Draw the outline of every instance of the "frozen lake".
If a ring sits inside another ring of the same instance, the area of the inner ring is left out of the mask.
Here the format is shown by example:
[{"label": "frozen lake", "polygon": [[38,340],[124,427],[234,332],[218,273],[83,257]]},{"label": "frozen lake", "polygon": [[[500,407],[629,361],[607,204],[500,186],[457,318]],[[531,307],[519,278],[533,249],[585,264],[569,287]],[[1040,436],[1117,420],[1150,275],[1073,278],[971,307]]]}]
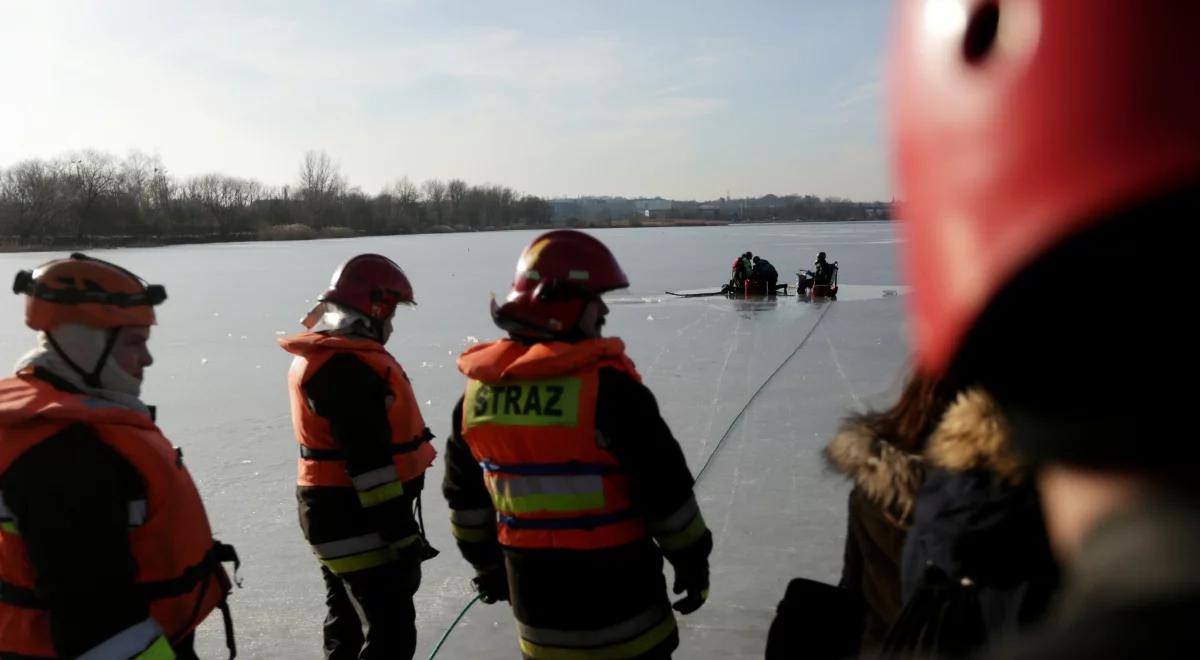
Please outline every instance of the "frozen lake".
[{"label": "frozen lake", "polygon": [[[747,410],[695,489],[715,539],[710,600],[699,612],[681,618],[681,658],[761,658],[767,627],[790,576],[837,579],[844,536],[846,483],[824,471],[818,452],[847,410],[885,402],[897,388],[907,359],[894,226],[886,223],[828,223],[689,228],[608,229],[591,232],[609,245],[632,281],[631,289],[612,293],[607,334],[622,337],[694,469],[698,471],[751,395],[790,354],[795,353]],[[319,570],[297,527],[294,494],[296,445],[291,433],[285,378],[291,357],[275,344],[276,337],[302,330],[298,323],[339,262],[360,252],[379,252],[399,262],[413,282],[419,307],[398,312],[389,348],[407,369],[440,452],[450,425],[449,415],[464,385],[454,359],[467,345],[499,336],[488,315],[489,293],[505,296],[519,252],[537,232],[498,232],[94,251],[169,289],[150,345],[157,362],[147,372],[144,399],[159,406],[159,423],[172,441],[181,446],[206,502],[217,537],[238,547],[245,588],[233,592],[232,605],[242,658],[319,658],[324,593]],[[734,257],[747,249],[770,260],[788,281],[822,249],[841,264],[842,300],[816,304],[792,297],[753,301],[666,296],[664,291],[720,286]],[[429,475],[424,508],[430,539],[443,554],[425,565],[417,600],[419,639],[417,657],[423,658],[470,597],[470,567],[459,557],[448,529],[438,460]],[[513,621],[506,604],[473,607],[438,656],[442,658],[518,658]],[[0,295],[0,360],[6,368],[32,345],[32,333],[21,324],[22,298]],[[6,278],[60,254],[0,254],[0,273]],[[225,657],[218,615],[200,629],[201,657]]]}]

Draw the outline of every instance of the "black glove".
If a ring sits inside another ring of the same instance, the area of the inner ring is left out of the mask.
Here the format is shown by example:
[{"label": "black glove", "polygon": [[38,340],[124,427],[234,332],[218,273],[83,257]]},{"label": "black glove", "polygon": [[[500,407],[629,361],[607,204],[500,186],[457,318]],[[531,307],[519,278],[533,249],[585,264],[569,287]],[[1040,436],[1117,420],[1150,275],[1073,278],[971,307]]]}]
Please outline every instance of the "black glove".
[{"label": "black glove", "polygon": [[675,566],[675,579],[672,593],[679,594],[686,592],[686,596],[673,604],[673,609],[681,614],[687,615],[699,609],[707,600],[709,589],[709,574],[707,562],[696,566]]},{"label": "black glove", "polygon": [[479,573],[472,581],[473,588],[479,595],[482,602],[486,604],[509,600],[509,590],[506,569],[501,566]]}]

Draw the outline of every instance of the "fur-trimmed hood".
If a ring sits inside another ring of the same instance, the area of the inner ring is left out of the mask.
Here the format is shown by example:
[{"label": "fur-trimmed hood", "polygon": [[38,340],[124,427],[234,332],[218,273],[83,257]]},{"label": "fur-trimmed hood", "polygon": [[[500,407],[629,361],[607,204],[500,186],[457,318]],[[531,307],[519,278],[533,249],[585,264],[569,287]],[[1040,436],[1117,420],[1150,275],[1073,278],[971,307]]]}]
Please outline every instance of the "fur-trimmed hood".
[{"label": "fur-trimmed hood", "polygon": [[906,527],[910,524],[916,494],[924,478],[926,461],[922,456],[903,451],[886,439],[878,435],[866,424],[854,421],[844,425],[825,448],[823,453],[828,465],[834,470],[851,478],[868,499],[880,506],[891,522],[897,526]]},{"label": "fur-trimmed hood", "polygon": [[955,472],[962,472],[975,469],[987,470],[1007,483],[1019,483],[1025,475],[1025,466],[1012,449],[1009,440],[1009,430],[996,404],[989,394],[977,387],[960,394],[943,416],[934,432],[927,441],[925,453],[929,466]]},{"label": "fur-trimmed hood", "polygon": [[954,472],[982,469],[993,473],[1002,480],[1014,484],[1020,482],[1025,472],[1024,466],[1009,446],[1007,426],[992,398],[981,389],[974,388],[960,394],[943,416],[932,435],[928,438],[923,455],[905,452],[861,422],[853,421],[846,423],[823,451],[826,462],[833,470],[850,478],[872,502],[878,504],[893,523],[905,527],[909,526],[917,493],[928,469],[941,469]]}]

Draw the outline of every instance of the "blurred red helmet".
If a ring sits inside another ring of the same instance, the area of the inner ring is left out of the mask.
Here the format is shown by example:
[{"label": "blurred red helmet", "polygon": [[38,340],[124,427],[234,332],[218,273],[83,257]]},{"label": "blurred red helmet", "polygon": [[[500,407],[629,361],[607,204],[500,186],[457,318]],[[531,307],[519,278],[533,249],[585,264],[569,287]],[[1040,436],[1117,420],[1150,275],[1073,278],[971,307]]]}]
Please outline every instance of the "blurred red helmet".
[{"label": "blurred red helmet", "polygon": [[398,304],[415,304],[412,287],[403,270],[388,258],[375,254],[362,254],[347,260],[334,272],[329,289],[320,295],[319,300],[338,304],[354,310],[373,320],[382,321],[391,318]]},{"label": "blurred red helmet", "polygon": [[603,243],[588,234],[573,230],[556,230],[539,235],[523,251],[518,261],[511,291],[502,305],[492,304],[493,319],[499,327],[514,333],[550,336],[565,333],[574,329],[587,302],[608,291],[628,287],[629,282],[613,255]]},{"label": "blurred red helmet", "polygon": [[901,0],[890,60],[890,128],[909,280],[914,284],[912,307],[919,360],[928,372],[946,369],[984,308],[1014,276],[1059,243],[1110,215],[1200,180],[1200,54],[1195,44],[1200,30],[1200,3],[1168,0]]}]

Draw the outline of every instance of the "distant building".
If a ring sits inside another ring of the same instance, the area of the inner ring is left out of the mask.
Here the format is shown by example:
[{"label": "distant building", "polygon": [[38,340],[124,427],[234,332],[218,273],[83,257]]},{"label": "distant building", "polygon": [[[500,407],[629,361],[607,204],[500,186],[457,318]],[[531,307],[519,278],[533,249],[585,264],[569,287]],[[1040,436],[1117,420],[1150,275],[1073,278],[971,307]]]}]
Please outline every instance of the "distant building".
[{"label": "distant building", "polygon": [[671,210],[673,206],[673,201],[660,198],[654,198],[652,199],[640,199],[633,202],[635,210],[646,215],[646,217],[654,217],[651,213],[657,213]]}]

